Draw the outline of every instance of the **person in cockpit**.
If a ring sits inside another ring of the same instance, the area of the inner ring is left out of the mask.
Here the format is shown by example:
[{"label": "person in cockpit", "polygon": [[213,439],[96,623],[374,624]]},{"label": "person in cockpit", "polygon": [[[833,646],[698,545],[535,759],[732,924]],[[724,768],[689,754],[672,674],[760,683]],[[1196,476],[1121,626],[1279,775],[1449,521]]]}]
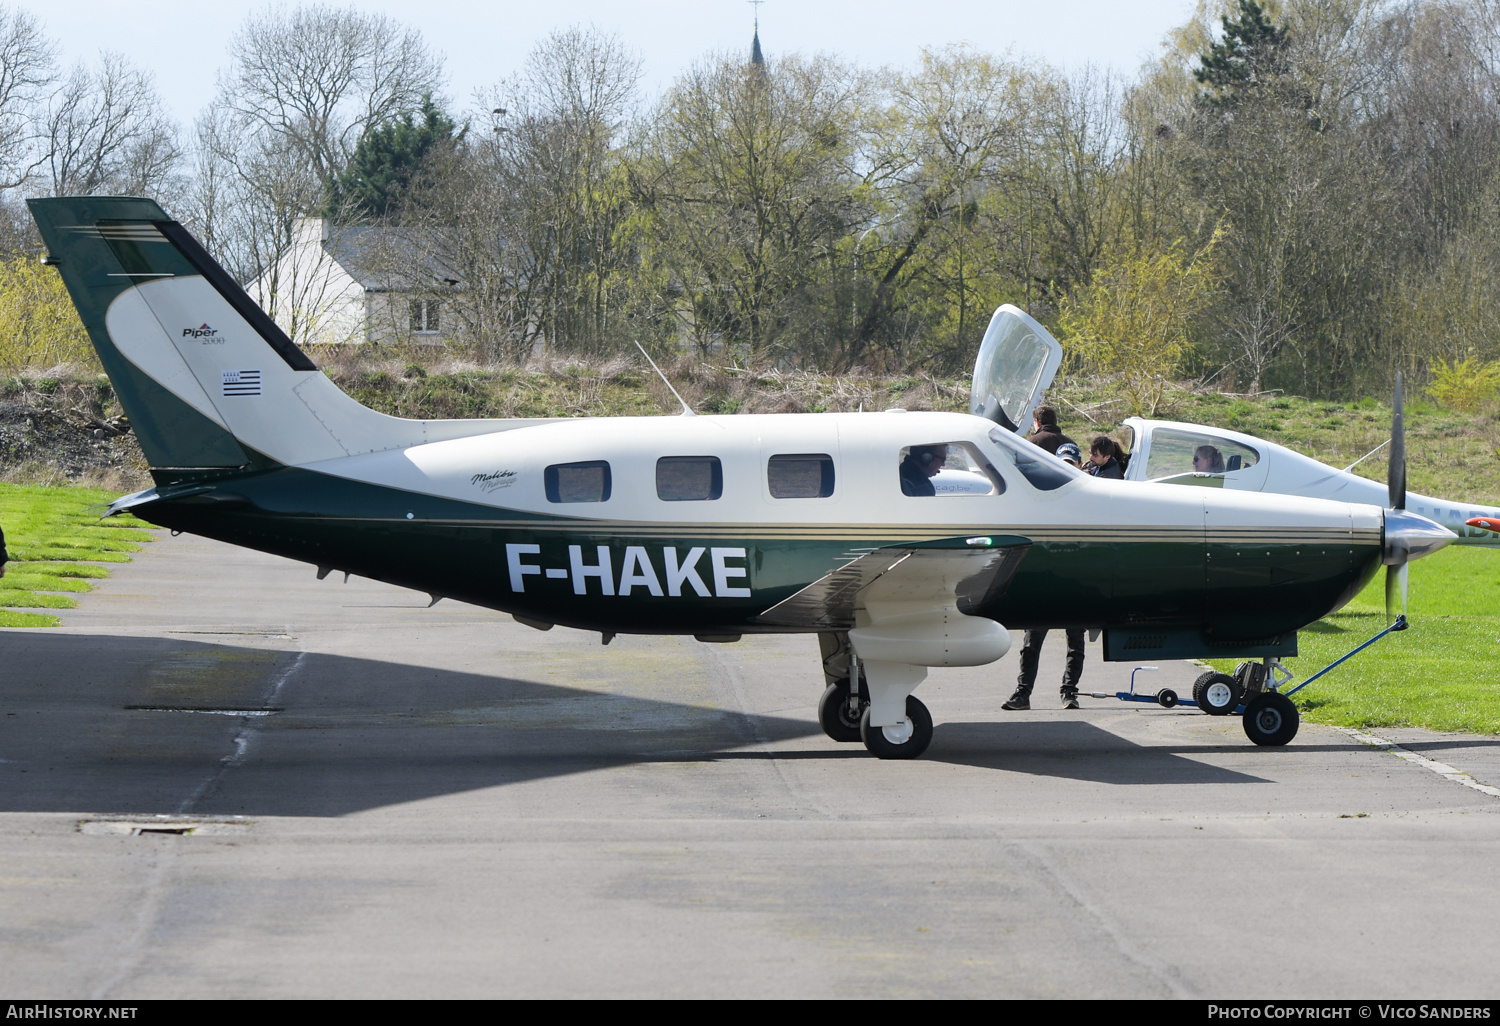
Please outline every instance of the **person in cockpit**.
[{"label": "person in cockpit", "polygon": [[912,446],[900,465],[900,480],[903,494],[910,496],[936,496],[936,491],[932,479],[942,470],[947,458],[947,444],[931,444],[927,445]]},{"label": "person in cockpit", "polygon": [[1200,473],[1214,473],[1221,474],[1226,472],[1225,463],[1222,453],[1214,445],[1204,444],[1195,449],[1193,459],[1193,471]]},{"label": "person in cockpit", "polygon": [[1091,444],[1089,473],[1096,477],[1104,479],[1123,479],[1125,466],[1128,458],[1119,444],[1108,436],[1102,435],[1095,438]]}]

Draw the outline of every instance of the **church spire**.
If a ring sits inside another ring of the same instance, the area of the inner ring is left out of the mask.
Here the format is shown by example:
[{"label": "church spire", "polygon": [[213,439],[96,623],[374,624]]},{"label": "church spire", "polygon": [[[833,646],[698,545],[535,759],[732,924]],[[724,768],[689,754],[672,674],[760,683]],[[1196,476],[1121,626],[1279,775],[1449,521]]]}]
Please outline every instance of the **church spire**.
[{"label": "church spire", "polygon": [[748,0],[755,9],[754,32],[750,61],[751,65],[760,68],[764,67],[764,59],[758,35],[758,6],[765,0]]}]

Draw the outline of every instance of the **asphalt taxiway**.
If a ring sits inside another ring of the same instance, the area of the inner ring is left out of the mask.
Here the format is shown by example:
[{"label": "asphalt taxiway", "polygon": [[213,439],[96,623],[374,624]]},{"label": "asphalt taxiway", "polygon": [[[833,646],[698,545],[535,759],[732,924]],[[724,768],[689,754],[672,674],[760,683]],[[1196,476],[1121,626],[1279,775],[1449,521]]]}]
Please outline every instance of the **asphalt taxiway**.
[{"label": "asphalt taxiway", "polygon": [[[1050,639],[1031,713],[1002,712],[1016,673],[1015,652],[993,667],[935,672],[919,691],[939,726],[925,758],[887,763],[823,737],[813,715],[822,684],[813,637],[770,637],[717,646],[681,639],[534,631],[505,616],[335,574],[320,583],[309,566],[166,533],[65,615],[62,629],[0,632],[0,993],[18,997],[830,996],[1497,997],[1500,954],[1500,798],[1334,729],[1307,725],[1286,749],[1254,749],[1235,719],[1089,699],[1078,713],[1055,707],[1063,637]],[[1500,786],[1500,739],[1413,731],[1373,732],[1486,786]],[[1105,692],[1124,687],[1130,665],[1100,663],[1091,644],[1084,686]],[[1198,668],[1176,662],[1140,682],[1186,693]]]}]

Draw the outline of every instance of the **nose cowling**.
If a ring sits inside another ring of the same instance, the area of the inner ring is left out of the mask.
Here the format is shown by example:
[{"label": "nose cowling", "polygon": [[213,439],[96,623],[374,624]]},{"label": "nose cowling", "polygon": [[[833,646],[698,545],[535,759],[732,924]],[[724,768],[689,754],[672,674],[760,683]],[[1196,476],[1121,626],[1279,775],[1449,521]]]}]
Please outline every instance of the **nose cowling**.
[{"label": "nose cowling", "polygon": [[1385,509],[1384,546],[1382,562],[1386,565],[1396,565],[1427,556],[1456,540],[1456,535],[1445,527],[1425,517],[1405,510]]}]

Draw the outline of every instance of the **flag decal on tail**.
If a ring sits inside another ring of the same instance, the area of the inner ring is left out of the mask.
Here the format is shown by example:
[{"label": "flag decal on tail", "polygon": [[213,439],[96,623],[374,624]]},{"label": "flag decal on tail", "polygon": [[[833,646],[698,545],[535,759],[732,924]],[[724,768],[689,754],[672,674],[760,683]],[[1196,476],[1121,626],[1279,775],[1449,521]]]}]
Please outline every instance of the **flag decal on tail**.
[{"label": "flag decal on tail", "polygon": [[262,392],[261,371],[257,369],[244,369],[240,370],[222,370],[222,397],[244,396],[260,396]]}]

